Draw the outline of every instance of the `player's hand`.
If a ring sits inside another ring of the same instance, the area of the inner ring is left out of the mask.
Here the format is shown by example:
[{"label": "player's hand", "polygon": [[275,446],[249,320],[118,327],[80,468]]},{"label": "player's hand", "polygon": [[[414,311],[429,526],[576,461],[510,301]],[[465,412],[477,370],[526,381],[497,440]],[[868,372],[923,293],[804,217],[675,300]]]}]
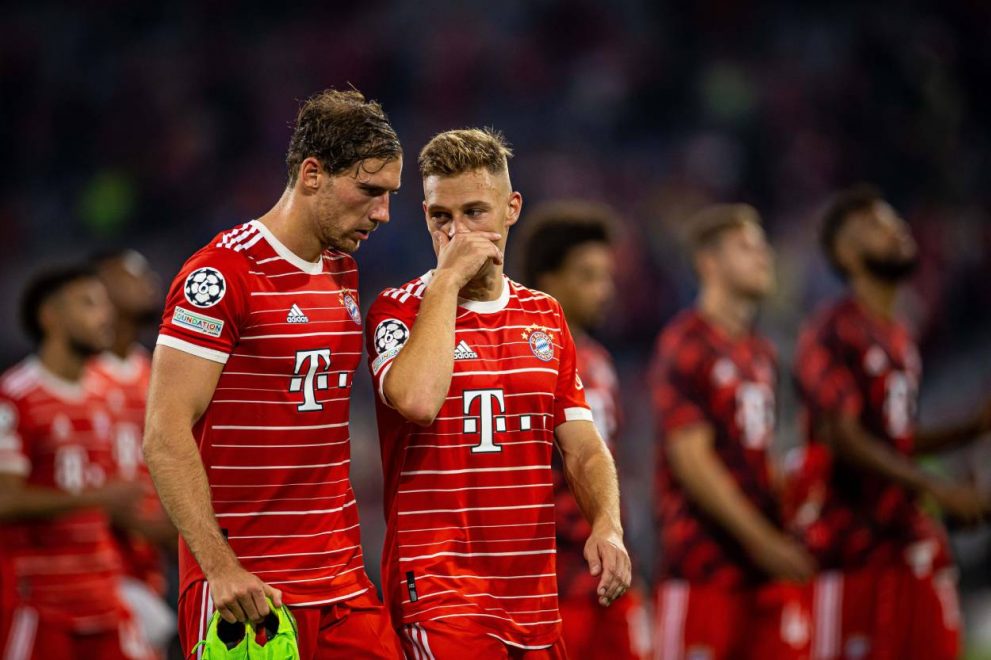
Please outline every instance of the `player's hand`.
[{"label": "player's hand", "polygon": [[749,549],[749,553],[753,561],[766,572],[773,577],[789,581],[802,583],[806,582],[812,578],[816,569],[816,563],[812,556],[798,543],[786,535],[777,533],[763,536],[759,542]]},{"label": "player's hand", "polygon": [[929,490],[935,500],[947,515],[967,525],[975,525],[991,513],[991,497],[968,485],[959,485],[943,482],[939,482],[930,486]]},{"label": "player's hand", "polygon": [[503,263],[503,255],[497,243],[501,238],[500,234],[493,232],[458,232],[450,236],[440,231],[433,231],[432,235],[435,251],[438,256],[437,270],[451,273],[459,289],[473,279],[489,260],[498,265]]},{"label": "player's hand", "polygon": [[628,590],[632,580],[631,560],[623,543],[622,535],[613,530],[601,531],[593,529],[584,547],[584,557],[588,563],[591,576],[601,576],[597,589],[599,604],[606,607]]},{"label": "player's hand", "polygon": [[239,565],[233,565],[219,573],[211,576],[207,579],[214,604],[221,617],[229,623],[240,622],[259,622],[271,612],[266,597],[270,598],[275,608],[282,607],[282,596],[281,591],[265,583],[256,576],[246,571]]}]

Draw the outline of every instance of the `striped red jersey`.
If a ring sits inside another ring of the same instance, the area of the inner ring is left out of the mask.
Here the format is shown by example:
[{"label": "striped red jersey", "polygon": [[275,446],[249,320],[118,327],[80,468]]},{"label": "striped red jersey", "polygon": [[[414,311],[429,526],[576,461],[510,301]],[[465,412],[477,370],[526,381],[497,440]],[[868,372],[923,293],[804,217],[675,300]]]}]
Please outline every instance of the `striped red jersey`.
[{"label": "striped red jersey", "polygon": [[408,338],[430,278],[430,273],[399,288],[383,291],[370,309],[367,330],[369,361],[375,387],[378,424],[386,486],[385,501],[387,528],[382,570],[385,593],[397,625],[441,619],[457,626],[475,626],[513,646],[542,647],[554,643],[561,633],[556,578],[553,474],[551,467],[555,428],[569,420],[592,420],[576,369],[575,347],[559,304],[552,298],[504,278],[500,297],[492,301],[461,301],[456,318],[453,378],[449,394],[432,425],[424,428],[406,420],[383,400],[382,381]]},{"label": "striped red jersey", "polygon": [[[555,451],[553,459],[555,491],[557,544],[557,571],[559,591],[562,598],[586,599],[594,603],[597,599],[596,590],[600,578],[591,575],[584,557],[584,546],[591,532],[591,526],[582,514],[565,478],[560,455]],[[611,451],[616,452],[616,441],[622,417],[619,382],[611,356],[604,346],[589,336],[584,335],[575,338],[578,372],[584,385],[584,393],[600,435],[605,440]]]},{"label": "striped red jersey", "polygon": [[825,568],[860,566],[876,552],[887,554],[918,538],[928,538],[927,526],[912,491],[871,473],[836,460],[816,431],[829,416],[856,418],[871,435],[905,456],[912,454],[917,414],[917,401],[922,368],[919,352],[905,325],[872,317],[854,299],[844,299],[819,311],[804,327],[797,347],[795,377],[803,407],[807,443],[801,477],[806,491],[819,490],[815,510],[807,508],[805,519],[797,521],[809,545]]},{"label": "striped red jersey", "polygon": [[[139,481],[145,485],[147,494],[138,507],[138,515],[147,520],[161,520],[166,515],[156,494],[150,474],[143,460],[142,445],[147,394],[151,365],[149,353],[142,346],[135,346],[125,359],[108,352],[94,359],[88,365],[94,376],[104,380],[107,395],[106,404],[112,419],[111,448],[115,478],[127,481]],[[166,583],[159,549],[143,538],[124,530],[115,529],[114,534],[123,561],[125,573],[145,583],[156,592],[164,593]]]},{"label": "striped red jersey", "polygon": [[745,498],[769,520],[780,525],[781,515],[770,479],[769,452],[775,425],[776,355],[772,346],[756,333],[733,339],[705,320],[695,309],[679,314],[660,334],[651,371],[654,410],[658,418],[659,451],[657,489],[662,579],[675,579],[730,588],[756,585],[767,579],[732,535],[688,496],[671,469],[666,450],[675,431],[697,424],[706,424],[714,430],[713,449]]},{"label": "striped red jersey", "polygon": [[[349,401],[354,372],[361,356],[361,321],[357,297],[357,267],[350,255],[328,250],[314,263],[304,261],[279,242],[263,224],[253,220],[215,238],[188,260],[172,283],[157,343],[224,364],[210,405],[193,428],[212,491],[212,502],[219,524],[245,569],[281,590],[289,605],[318,605],[351,598],[371,588],[363,566],[356,504],[349,479]],[[181,589],[204,576],[186,545],[180,541]]]},{"label": "striped red jersey", "polygon": [[[110,437],[111,421],[104,404],[106,394],[102,382],[88,375],[78,383],[71,383],[52,374],[35,358],[28,358],[0,377],[0,472],[24,476],[29,487],[55,489],[74,494],[103,486],[113,472]],[[116,593],[122,565],[112,536],[109,517],[101,508],[81,509],[52,518],[0,523],[0,562],[4,563],[3,601],[28,604],[47,620],[84,633],[116,629],[120,606]]]}]

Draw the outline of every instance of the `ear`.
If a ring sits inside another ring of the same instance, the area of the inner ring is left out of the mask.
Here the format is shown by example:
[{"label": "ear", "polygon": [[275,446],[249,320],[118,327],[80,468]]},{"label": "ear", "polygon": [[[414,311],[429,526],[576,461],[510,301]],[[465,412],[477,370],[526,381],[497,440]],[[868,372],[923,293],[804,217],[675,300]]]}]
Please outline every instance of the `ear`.
[{"label": "ear", "polygon": [[509,208],[506,224],[507,227],[514,225],[518,220],[522,211],[523,199],[521,193],[515,191],[511,193],[508,204]]},{"label": "ear", "polygon": [[39,325],[42,331],[42,336],[49,336],[57,324],[57,314],[54,305],[54,296],[40,306],[38,310],[38,317]]},{"label": "ear", "polygon": [[297,189],[304,194],[312,194],[316,192],[324,182],[328,176],[318,159],[312,156],[306,158],[301,162],[296,184]]}]

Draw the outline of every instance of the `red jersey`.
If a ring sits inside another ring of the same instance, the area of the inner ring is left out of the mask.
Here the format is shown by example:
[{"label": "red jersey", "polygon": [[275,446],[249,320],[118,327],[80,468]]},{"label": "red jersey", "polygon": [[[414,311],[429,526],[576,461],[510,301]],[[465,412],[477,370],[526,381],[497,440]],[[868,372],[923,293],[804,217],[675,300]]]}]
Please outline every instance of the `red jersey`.
[{"label": "red jersey", "polygon": [[552,645],[560,635],[555,559],[554,490],[551,466],[555,428],[569,420],[592,420],[576,369],[575,347],[559,304],[552,298],[504,278],[501,296],[495,301],[461,301],[456,320],[453,376],[449,394],[434,422],[424,429],[405,419],[383,400],[382,382],[408,337],[430,278],[430,273],[399,288],[383,291],[370,309],[367,336],[386,486],[385,499],[387,530],[383,559],[383,583],[396,625],[442,619],[456,626],[475,626],[510,644],[539,647]]},{"label": "red jersey", "polygon": [[911,491],[879,476],[835,460],[815,431],[828,416],[847,416],[857,419],[869,433],[906,456],[912,452],[921,368],[918,350],[904,325],[870,316],[854,299],[845,299],[817,313],[802,331],[796,353],[796,382],[804,407],[804,421],[808,442],[802,476],[807,482],[820,484],[817,511],[799,522],[810,548],[819,558],[823,568],[850,567],[863,563],[874,551],[886,552],[923,535],[924,524]]},{"label": "red jersey", "polygon": [[[112,418],[111,448],[116,478],[127,481],[139,481],[145,485],[147,494],[139,506],[138,515],[149,520],[162,520],[166,515],[157,495],[149,472],[143,460],[142,444],[147,395],[151,365],[150,356],[143,347],[136,346],[124,360],[108,351],[95,359],[88,365],[96,377],[104,379],[107,392],[106,403]],[[164,593],[166,584],[159,550],[144,538],[116,528],[114,533],[124,564],[124,573],[148,584],[157,593]]]},{"label": "red jersey", "polygon": [[[361,356],[361,320],[357,299],[357,268],[350,255],[328,250],[314,263],[305,262],[278,241],[263,224],[253,220],[217,237],[187,261],[171,286],[158,343],[224,364],[212,401],[193,428],[211,488],[217,520],[244,568],[282,591],[288,604],[297,606],[322,604],[351,598],[372,587],[363,567],[356,503],[349,480],[349,405],[353,374]],[[181,588],[204,577],[187,546],[180,540]]]},{"label": "red jersey", "polygon": [[713,448],[743,495],[768,519],[778,524],[781,515],[771,487],[768,452],[775,425],[776,354],[769,342],[755,334],[733,339],[709,323],[694,309],[680,313],[660,334],[651,371],[654,407],[659,419],[658,494],[662,578],[686,580],[693,583],[725,587],[753,586],[766,580],[766,574],[755,566],[735,538],[690,498],[675,477],[668,462],[666,446],[675,430],[697,424],[708,424],[714,432]]},{"label": "red jersey", "polygon": [[[106,394],[100,381],[87,375],[80,383],[70,383],[47,371],[36,358],[28,358],[0,377],[0,471],[25,477],[28,487],[55,489],[74,494],[103,486],[114,471],[110,449],[111,421],[104,404]],[[0,523],[0,554],[5,570],[3,601],[29,604],[46,620],[84,634],[117,628],[119,614],[117,583],[121,574],[121,562],[111,533],[109,516],[100,508],[74,510],[56,517]]]},{"label": "red jersey", "polygon": [[[584,555],[584,546],[591,532],[591,525],[584,517],[566,481],[560,456],[556,451],[553,455],[557,546],[557,576],[560,597],[597,600],[596,591],[600,578],[590,575]],[[585,396],[599,433],[613,452],[621,418],[619,382],[612,359],[605,347],[585,334],[575,340],[578,372],[583,383]]]}]

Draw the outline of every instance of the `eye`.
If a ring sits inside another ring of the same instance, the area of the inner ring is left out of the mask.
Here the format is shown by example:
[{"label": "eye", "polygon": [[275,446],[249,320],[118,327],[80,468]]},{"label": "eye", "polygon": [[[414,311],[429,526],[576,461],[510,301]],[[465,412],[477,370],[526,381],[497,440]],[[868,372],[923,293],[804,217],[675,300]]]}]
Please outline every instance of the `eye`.
[{"label": "eye", "polygon": [[466,211],[466,215],[473,218],[478,217],[484,213],[484,210],[477,208],[473,208]]}]

